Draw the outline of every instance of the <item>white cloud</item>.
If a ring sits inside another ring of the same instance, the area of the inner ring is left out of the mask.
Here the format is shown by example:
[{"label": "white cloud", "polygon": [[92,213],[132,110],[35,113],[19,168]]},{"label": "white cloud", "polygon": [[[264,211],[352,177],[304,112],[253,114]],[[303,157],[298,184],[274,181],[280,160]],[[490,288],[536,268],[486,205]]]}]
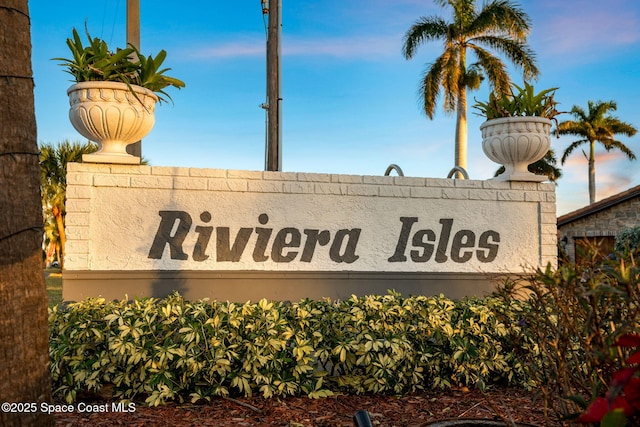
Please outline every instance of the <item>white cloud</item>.
[{"label": "white cloud", "polygon": [[[402,34],[393,35],[373,35],[315,38],[305,38],[283,35],[282,40],[282,48],[283,56],[322,56],[342,59],[375,60],[394,56],[400,58]],[[208,47],[203,46],[191,52],[188,56],[204,59],[223,59],[247,57],[263,57],[266,53],[266,42],[263,37],[255,36],[227,42],[218,43]]]}]

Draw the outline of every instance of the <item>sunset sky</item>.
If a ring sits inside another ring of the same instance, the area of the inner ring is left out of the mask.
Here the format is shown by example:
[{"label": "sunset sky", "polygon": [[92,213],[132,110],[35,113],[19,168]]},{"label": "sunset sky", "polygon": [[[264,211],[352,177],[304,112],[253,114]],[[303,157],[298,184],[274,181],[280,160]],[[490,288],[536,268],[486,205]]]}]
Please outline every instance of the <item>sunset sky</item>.
[{"label": "sunset sky", "polygon": [[[283,1],[283,171],[382,175],[390,162],[400,165],[406,175],[445,178],[452,166],[455,117],[446,115],[439,104],[435,120],[428,120],[418,104],[417,89],[424,68],[443,51],[439,42],[422,46],[413,60],[407,62],[401,54],[403,34],[421,16],[439,15],[449,19],[448,11],[429,0],[329,0]],[[164,104],[156,109],[156,126],[143,143],[143,155],[152,165],[260,170],[264,169],[265,111],[259,107],[265,100],[265,24],[259,0],[155,2],[141,0],[141,51],[149,56],[164,48],[169,53],[165,65],[172,68],[170,74],[187,82],[183,91],[168,90],[176,105]],[[520,2],[534,24],[529,40],[542,74],[534,84],[537,90],[556,86],[560,109],[568,111],[576,104],[586,109],[588,100],[615,100],[618,104],[617,117],[640,128],[640,3],[636,0],[524,0]],[[113,48],[125,46],[126,0],[96,0],[91,2],[30,0],[38,138],[39,142],[83,141],[69,122],[67,90],[70,77],[52,58],[69,56],[65,41],[75,26],[82,33],[85,22],[92,36],[104,38]],[[639,161],[629,161],[619,153],[598,151],[596,166],[597,200],[640,184]],[[577,150],[563,167],[563,176],[557,184],[558,215],[588,205],[587,164],[581,152]],[[479,127],[483,120],[469,108],[469,174],[472,179],[490,179],[497,167],[482,153]],[[575,138],[565,137],[551,141],[558,156]],[[632,138],[619,138],[640,157],[640,135]],[[469,104],[488,95],[486,82],[479,91],[468,93]],[[522,84],[522,76],[514,69],[513,81]],[[559,116],[560,121],[572,118],[569,114]]]}]

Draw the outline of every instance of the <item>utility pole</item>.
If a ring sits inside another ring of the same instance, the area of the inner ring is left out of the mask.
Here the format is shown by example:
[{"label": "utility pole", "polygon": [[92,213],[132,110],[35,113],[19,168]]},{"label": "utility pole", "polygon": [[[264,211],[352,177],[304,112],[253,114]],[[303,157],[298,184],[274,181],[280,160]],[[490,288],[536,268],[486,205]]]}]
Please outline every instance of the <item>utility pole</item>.
[{"label": "utility pole", "polygon": [[270,171],[282,171],[282,110],[281,73],[281,33],[282,29],[281,18],[281,12],[282,0],[268,0],[267,65],[267,136],[266,149],[265,170]]},{"label": "utility pole", "polygon": [[[127,0],[126,21],[126,43],[134,45],[140,51],[140,0]],[[128,153],[141,159],[142,155],[141,140],[128,146],[127,151]]]}]

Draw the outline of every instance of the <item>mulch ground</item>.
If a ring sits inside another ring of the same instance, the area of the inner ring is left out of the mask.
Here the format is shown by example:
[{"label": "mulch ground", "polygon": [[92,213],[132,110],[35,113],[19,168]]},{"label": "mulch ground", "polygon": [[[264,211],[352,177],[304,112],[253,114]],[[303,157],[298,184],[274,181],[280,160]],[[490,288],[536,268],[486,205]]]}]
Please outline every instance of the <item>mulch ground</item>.
[{"label": "mulch ground", "polygon": [[502,420],[508,425],[513,422],[529,423],[538,426],[561,426],[559,422],[545,419],[543,402],[532,393],[511,389],[504,389],[485,392],[458,390],[399,397],[379,396],[347,396],[341,395],[315,400],[304,397],[263,399],[258,397],[238,399],[228,399],[218,398],[209,403],[201,405],[183,404],[172,404],[156,407],[148,407],[141,403],[135,405],[135,412],[111,412],[111,402],[89,402],[93,404],[107,404],[108,412],[84,413],[56,413],[56,427],[93,426],[121,426],[144,427],[158,426],[229,427],[252,426],[325,427],[351,427],[353,414],[359,410],[367,410],[370,414],[373,425],[379,427],[393,427],[426,426],[432,421],[460,418],[478,418]]}]

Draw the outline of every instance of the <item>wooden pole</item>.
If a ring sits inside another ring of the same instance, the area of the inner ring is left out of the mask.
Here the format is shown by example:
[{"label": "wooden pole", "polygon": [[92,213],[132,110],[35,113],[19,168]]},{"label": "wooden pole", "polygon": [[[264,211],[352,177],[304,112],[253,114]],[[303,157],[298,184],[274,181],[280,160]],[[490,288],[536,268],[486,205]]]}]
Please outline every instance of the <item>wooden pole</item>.
[{"label": "wooden pole", "polygon": [[281,0],[269,0],[268,28],[267,43],[267,103],[268,107],[267,114],[267,141],[265,169],[268,171],[282,171],[282,115],[281,106],[282,102],[281,89],[281,43],[280,38],[282,26],[281,23]]},{"label": "wooden pole", "polygon": [[[140,51],[140,0],[127,0],[126,27],[126,43],[134,45]],[[132,144],[127,147],[127,152],[132,155],[141,158],[142,156],[142,141],[135,142],[137,143]]]}]

